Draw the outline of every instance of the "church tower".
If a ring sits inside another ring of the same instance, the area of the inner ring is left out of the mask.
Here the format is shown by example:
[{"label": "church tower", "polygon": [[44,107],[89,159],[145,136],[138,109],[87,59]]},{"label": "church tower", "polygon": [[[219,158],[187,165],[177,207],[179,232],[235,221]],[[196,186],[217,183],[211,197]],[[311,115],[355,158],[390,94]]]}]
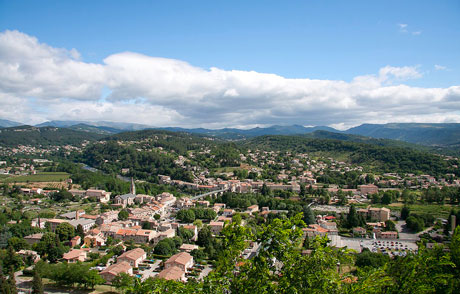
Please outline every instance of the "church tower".
[{"label": "church tower", "polygon": [[130,193],[131,194],[136,195],[136,190],[134,180],[132,176],[131,180]]}]

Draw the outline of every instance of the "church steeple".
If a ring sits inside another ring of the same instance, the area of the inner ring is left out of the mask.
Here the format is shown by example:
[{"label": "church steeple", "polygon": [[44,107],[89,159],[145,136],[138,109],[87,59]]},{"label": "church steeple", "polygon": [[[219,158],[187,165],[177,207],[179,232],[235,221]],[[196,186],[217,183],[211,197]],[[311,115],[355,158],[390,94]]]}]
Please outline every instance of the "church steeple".
[{"label": "church steeple", "polygon": [[137,195],[136,194],[136,190],[134,180],[132,176],[131,180],[130,193],[131,194]]}]

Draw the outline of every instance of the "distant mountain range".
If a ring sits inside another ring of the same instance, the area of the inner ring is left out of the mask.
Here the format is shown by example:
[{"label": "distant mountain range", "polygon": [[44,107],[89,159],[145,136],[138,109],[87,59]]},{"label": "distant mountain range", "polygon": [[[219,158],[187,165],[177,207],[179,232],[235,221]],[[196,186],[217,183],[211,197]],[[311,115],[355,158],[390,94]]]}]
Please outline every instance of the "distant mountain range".
[{"label": "distant mountain range", "polygon": [[[248,129],[227,128],[219,129],[191,128],[169,127],[154,127],[142,124],[109,122],[104,121],[94,122],[72,121],[49,121],[36,125],[36,127],[42,127],[47,126],[64,128],[103,135],[109,135],[129,131],[135,131],[149,129],[155,129],[196,134],[215,137],[227,140],[238,140],[265,135],[305,135],[315,133],[315,136],[322,136],[334,139],[345,140],[350,140],[350,137],[343,136],[347,134],[352,135],[356,135],[378,139],[388,139],[428,146],[438,146],[454,148],[460,147],[460,123],[400,123],[378,124],[364,124],[344,131],[340,131],[326,126],[306,127],[299,125],[282,126],[276,125],[264,128],[259,127]],[[0,128],[5,127],[12,127],[21,125],[21,123],[5,120],[0,120]],[[353,141],[365,139],[353,138]],[[316,132],[318,131],[326,131],[326,133]]]},{"label": "distant mountain range", "polygon": [[298,125],[286,126],[282,126],[276,125],[271,127],[263,128],[258,127],[246,130],[242,129],[230,128],[218,129],[216,130],[200,128],[190,129],[169,127],[165,128],[157,128],[159,129],[177,132],[184,132],[218,137],[224,139],[242,139],[259,136],[266,135],[296,135],[312,133],[318,130],[328,131],[333,132],[339,132],[338,130],[325,126],[309,127],[305,127]]},{"label": "distant mountain range", "polygon": [[387,124],[364,124],[345,131],[347,133],[376,138],[383,138],[403,141],[418,144],[430,146],[460,146],[460,123],[455,123],[391,123]]},{"label": "distant mountain range", "polygon": [[16,127],[17,126],[23,125],[25,124],[13,121],[8,120],[0,119],[0,128]]}]

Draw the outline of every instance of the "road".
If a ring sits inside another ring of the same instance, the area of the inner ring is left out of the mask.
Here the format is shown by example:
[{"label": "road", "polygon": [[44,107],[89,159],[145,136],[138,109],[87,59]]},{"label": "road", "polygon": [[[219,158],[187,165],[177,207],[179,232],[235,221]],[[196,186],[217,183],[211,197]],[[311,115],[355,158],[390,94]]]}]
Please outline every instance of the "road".
[{"label": "road", "polygon": [[207,196],[210,195],[217,193],[225,192],[226,191],[230,189],[227,188],[225,189],[217,190],[208,192],[192,197],[191,200],[197,200],[199,199]]}]

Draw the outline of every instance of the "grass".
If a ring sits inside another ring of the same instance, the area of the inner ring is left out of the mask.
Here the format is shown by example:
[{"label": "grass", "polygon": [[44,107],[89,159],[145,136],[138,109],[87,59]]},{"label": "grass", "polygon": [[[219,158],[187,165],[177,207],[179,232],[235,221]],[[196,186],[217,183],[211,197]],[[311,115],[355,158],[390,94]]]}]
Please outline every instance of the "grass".
[{"label": "grass", "polygon": [[234,172],[232,171],[243,169],[240,167],[223,167],[221,168],[216,168],[215,171],[217,173],[223,173]]},{"label": "grass", "polygon": [[50,280],[45,278],[42,279],[44,285],[45,291],[47,290],[51,292],[50,293],[57,291],[63,291],[64,293],[85,294],[116,294],[120,293],[115,288],[108,285],[97,285],[94,290],[87,290],[70,287],[61,287],[55,284]]},{"label": "grass", "polygon": [[70,174],[63,172],[43,172],[33,175],[17,176],[9,177],[4,179],[0,178],[0,181],[8,183],[21,182],[61,182],[69,178]]},{"label": "grass", "polygon": [[[411,213],[420,214],[427,214],[431,215],[435,218],[446,218],[449,216],[452,206],[448,204],[427,204],[429,203],[423,204],[420,203],[416,204],[410,204],[406,205],[409,207]],[[399,203],[393,203],[389,205],[375,204],[371,204],[372,207],[384,207],[388,208],[393,211],[401,211],[402,207],[404,206],[403,203],[397,202]],[[354,205],[358,208],[367,207],[367,203],[366,205]]]}]

